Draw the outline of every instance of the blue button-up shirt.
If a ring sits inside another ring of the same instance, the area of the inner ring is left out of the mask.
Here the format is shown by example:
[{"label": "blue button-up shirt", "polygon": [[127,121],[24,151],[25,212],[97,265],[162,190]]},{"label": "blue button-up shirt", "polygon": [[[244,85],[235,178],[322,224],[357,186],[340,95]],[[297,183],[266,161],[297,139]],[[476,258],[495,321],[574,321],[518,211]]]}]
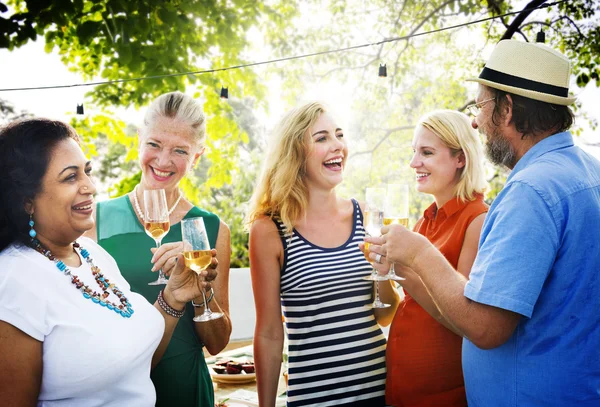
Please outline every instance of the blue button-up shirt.
[{"label": "blue button-up shirt", "polygon": [[600,406],[600,162],[573,144],[571,133],[565,132],[548,137],[536,144],[520,159],[510,175],[504,188],[493,203],[483,225],[478,254],[465,289],[465,296],[474,301],[515,312],[524,316],[510,339],[500,347],[482,351],[465,338],[463,342],[463,367],[469,406]]}]

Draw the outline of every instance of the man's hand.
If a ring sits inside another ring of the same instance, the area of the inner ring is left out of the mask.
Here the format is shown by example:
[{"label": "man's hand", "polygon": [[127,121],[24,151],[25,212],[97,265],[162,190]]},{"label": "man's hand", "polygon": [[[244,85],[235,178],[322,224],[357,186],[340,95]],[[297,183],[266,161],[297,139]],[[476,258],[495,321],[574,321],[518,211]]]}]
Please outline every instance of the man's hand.
[{"label": "man's hand", "polygon": [[[382,237],[366,237],[365,242],[371,243],[369,249],[372,253],[376,253],[386,257],[387,262],[392,262],[407,267],[412,268],[416,259],[420,253],[424,253],[428,249],[434,247],[427,238],[417,233],[410,231],[403,226],[399,225],[384,226],[381,230],[382,232]],[[370,253],[370,257],[376,255]]]}]

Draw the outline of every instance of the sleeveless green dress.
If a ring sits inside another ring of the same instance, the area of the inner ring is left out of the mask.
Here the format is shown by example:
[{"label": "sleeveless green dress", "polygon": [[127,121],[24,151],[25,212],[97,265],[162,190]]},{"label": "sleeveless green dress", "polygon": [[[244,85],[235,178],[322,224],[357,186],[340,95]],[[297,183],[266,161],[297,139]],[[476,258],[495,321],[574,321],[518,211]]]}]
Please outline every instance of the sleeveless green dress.
[{"label": "sleeveless green dress", "polygon": [[[178,323],[165,353],[161,360],[151,373],[151,378],[156,388],[157,398],[156,406],[173,407],[214,407],[214,393],[211,378],[203,355],[203,346],[194,329],[196,323],[192,321],[194,314],[193,306],[188,302],[184,315]],[[165,286],[149,286],[148,283],[155,280],[158,276],[157,272],[151,272],[151,248],[155,246],[154,240],[147,235],[138,220],[127,195],[115,199],[97,203],[97,234],[98,242],[116,261],[123,276],[131,286],[131,290],[141,294],[152,304],[156,301],[159,291]],[[203,217],[211,246],[215,248],[220,222],[215,214],[193,207],[184,218]],[[181,241],[181,223],[171,226],[162,243]]]}]

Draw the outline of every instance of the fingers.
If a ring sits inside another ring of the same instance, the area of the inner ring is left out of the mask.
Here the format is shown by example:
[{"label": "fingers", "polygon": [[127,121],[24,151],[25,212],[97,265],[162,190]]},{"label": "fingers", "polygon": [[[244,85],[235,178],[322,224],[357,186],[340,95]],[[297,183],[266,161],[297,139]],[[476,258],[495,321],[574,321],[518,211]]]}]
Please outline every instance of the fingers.
[{"label": "fingers", "polygon": [[162,268],[165,272],[173,267],[172,260],[174,258],[183,251],[183,242],[174,242],[172,243],[167,243],[163,244],[160,248],[152,250],[154,254],[151,260],[153,264],[152,271],[158,270]]},{"label": "fingers", "polygon": [[215,268],[206,268],[208,269],[202,271],[200,274],[203,278],[203,280],[209,283],[213,281],[217,276],[218,272]]},{"label": "fingers", "polygon": [[364,238],[365,242],[367,242],[371,243],[375,245],[382,245],[384,242],[385,244],[385,239],[382,237],[376,237],[368,236]]},{"label": "fingers", "polygon": [[163,273],[168,277],[171,275],[177,263],[177,256],[173,256],[166,261],[162,268]]},{"label": "fingers", "polygon": [[209,264],[208,269],[216,269],[218,265],[218,260],[216,256],[217,254],[216,249],[213,249],[211,250],[212,258],[210,265]]},{"label": "fingers", "polygon": [[182,253],[176,254],[174,267],[171,267],[169,275],[177,274],[181,274],[185,268],[185,261]]}]

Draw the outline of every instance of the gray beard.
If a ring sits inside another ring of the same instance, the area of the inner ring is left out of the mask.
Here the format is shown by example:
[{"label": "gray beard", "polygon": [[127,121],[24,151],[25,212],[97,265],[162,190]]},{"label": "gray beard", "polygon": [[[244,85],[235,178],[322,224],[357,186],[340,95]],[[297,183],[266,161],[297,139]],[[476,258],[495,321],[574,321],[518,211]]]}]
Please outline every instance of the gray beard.
[{"label": "gray beard", "polygon": [[492,136],[487,138],[486,145],[486,155],[492,163],[501,166],[505,166],[511,169],[516,165],[517,159],[516,154],[513,148],[510,144],[508,140],[495,129]]}]

